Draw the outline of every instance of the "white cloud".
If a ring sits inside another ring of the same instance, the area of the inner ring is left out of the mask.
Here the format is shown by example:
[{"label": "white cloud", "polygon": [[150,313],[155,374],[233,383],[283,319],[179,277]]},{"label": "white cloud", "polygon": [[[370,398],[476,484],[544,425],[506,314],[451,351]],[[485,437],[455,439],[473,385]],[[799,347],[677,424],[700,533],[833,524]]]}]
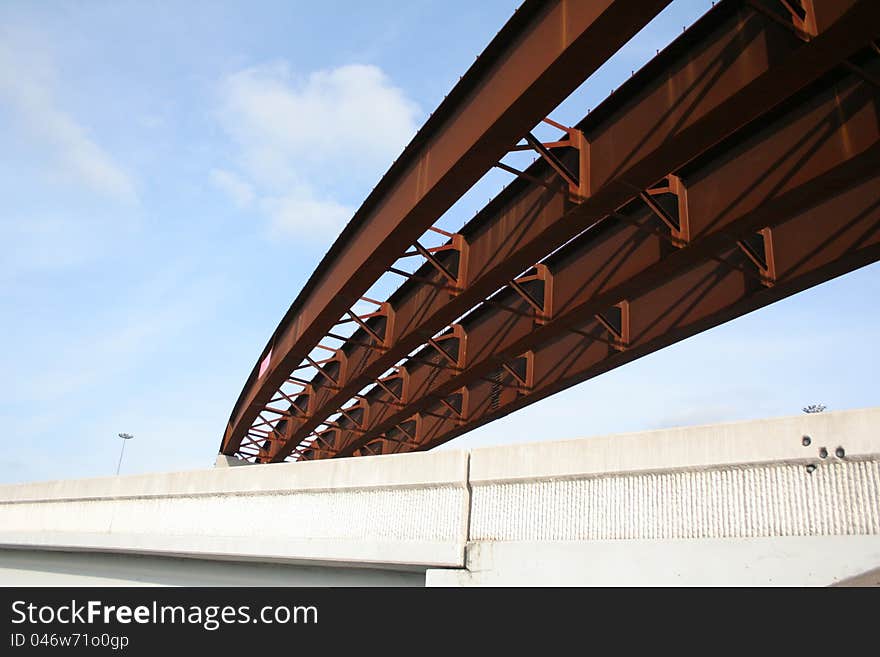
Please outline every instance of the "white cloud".
[{"label": "white cloud", "polygon": [[56,96],[57,76],[54,63],[46,54],[46,49],[36,36],[0,31],[0,99],[10,107],[29,133],[39,140],[52,151],[54,158],[64,174],[100,193],[125,201],[136,200],[135,185],[131,179],[104,149],[99,146],[76,120],[61,108]]},{"label": "white cloud", "polygon": [[249,183],[243,180],[237,175],[231,172],[220,169],[213,169],[210,173],[211,179],[215,186],[224,192],[240,207],[246,207],[250,205],[254,198],[254,193],[253,186]]},{"label": "white cloud", "polygon": [[338,233],[352,215],[353,209],[332,200],[318,200],[310,197],[308,191],[276,198],[269,197],[262,200],[262,207],[270,218],[272,233],[279,236],[300,236],[314,234],[326,235]]},{"label": "white cloud", "polygon": [[284,62],[247,69],[227,76],[220,85],[221,105],[219,113],[220,123],[237,147],[237,173],[232,173],[221,183],[213,172],[211,178],[235,199],[240,199],[244,189],[252,189],[258,200],[257,207],[268,217],[272,233],[278,235],[309,229],[298,237],[323,238],[334,235],[350,217],[355,206],[415,132],[418,108],[377,66],[353,65],[313,72],[304,77],[296,76]]}]

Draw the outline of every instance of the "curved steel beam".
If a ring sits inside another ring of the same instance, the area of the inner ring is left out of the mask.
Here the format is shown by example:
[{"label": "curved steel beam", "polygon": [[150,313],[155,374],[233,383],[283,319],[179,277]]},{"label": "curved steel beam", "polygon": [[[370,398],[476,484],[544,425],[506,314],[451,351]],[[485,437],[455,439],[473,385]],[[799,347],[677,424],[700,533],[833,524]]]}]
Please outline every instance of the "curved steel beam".
[{"label": "curved steel beam", "polygon": [[370,195],[340,235],[280,323],[252,371],[234,407],[224,435],[221,452],[234,454],[258,415],[287,378],[334,325],[413,242],[524,135],[663,8],[670,0],[556,0],[549,2],[526,0],[432,115]]},{"label": "curved steel beam", "polygon": [[[539,340],[551,340],[572,321],[554,316],[551,266],[518,276],[534,262],[596,222],[630,222],[627,228],[644,236],[648,220],[621,215],[617,209],[640,196],[661,223],[650,228],[651,250],[666,248],[657,241],[667,238],[669,248],[690,247],[691,223],[670,217],[656,198],[671,194],[672,178],[658,186],[652,182],[715,149],[722,140],[746,126],[843,61],[878,29],[879,6],[854,0],[838,3],[808,2],[807,21],[791,30],[733,0],[728,0],[709,13],[619,90],[548,152],[533,166],[442,248],[421,249],[416,237],[398,249],[398,257],[412,243],[428,262],[381,307],[367,323],[351,316],[360,329],[328,360],[312,363],[319,370],[311,382],[302,379],[303,396],[283,394],[270,379],[280,357],[271,342],[242,394],[260,388],[268,400],[277,392],[292,405],[286,410],[251,404],[252,424],[235,426],[238,405],[228,427],[223,451],[238,449],[229,438],[237,431],[251,432],[246,450],[264,460],[281,461],[291,453],[300,458],[316,458],[377,450],[377,437],[400,448],[417,449],[437,442],[436,430],[426,442],[426,428],[441,421],[452,421],[458,429],[483,422],[470,415],[479,394],[489,384],[492,399],[512,390],[522,397],[530,388],[535,358],[518,349],[540,350]],[[469,336],[466,325],[436,339],[455,338],[448,354],[435,342],[384,383],[376,379],[417,346],[428,343],[450,322],[481,303],[476,315],[492,308],[491,334]],[[594,325],[574,333],[618,351],[626,351],[626,302],[601,311],[602,294],[580,303],[596,306]],[[751,258],[748,264],[717,254],[709,256],[765,285],[773,272],[745,236],[738,252]],[[297,363],[303,363],[322,336],[306,339],[303,334],[286,356],[292,360],[297,349],[304,350]],[[585,262],[608,266],[596,244],[584,252]],[[561,170],[569,174],[567,195],[554,181]],[[545,288],[539,300],[525,288],[540,282]],[[514,296],[487,297],[506,283]],[[375,380],[378,386],[364,398],[356,394]],[[320,442],[306,446],[319,427]],[[320,272],[320,267],[300,297],[306,294]],[[541,303],[548,304],[545,313],[536,312]],[[556,310],[575,307],[558,302]],[[697,243],[712,242],[697,234]],[[337,318],[354,305],[349,301]]]},{"label": "curved steel beam", "polygon": [[[610,349],[600,341],[586,339],[575,332],[540,346],[530,356],[533,364],[530,376],[534,382],[531,389],[495,394],[490,383],[468,385],[468,420],[424,414],[421,422],[418,446],[404,445],[394,451],[427,450],[569,387],[708,329],[880,259],[880,200],[877,195],[880,178],[876,175],[864,183],[776,226],[772,231],[775,250],[776,279],[773,286],[763,286],[742,272],[718,262],[708,261],[678,276],[671,277],[658,287],[629,300],[631,341],[625,350]],[[738,248],[733,246],[719,253],[725,258],[737,258]],[[584,332],[593,336],[599,335],[597,328],[583,325]]]},{"label": "curved steel beam", "polygon": [[[369,408],[358,432],[340,432],[335,453],[344,456],[426,408],[437,407],[445,397],[476,381],[491,379],[505,362],[568,333],[587,318],[597,316],[606,330],[619,333],[600,313],[708,259],[719,263],[718,251],[740,243],[748,262],[736,257],[737,268],[772,285],[770,246],[752,249],[746,240],[764,228],[775,226],[876,172],[880,138],[875,117],[880,115],[880,92],[849,75],[808,99],[795,99],[788,111],[757,134],[716,154],[706,162],[691,164],[676,185],[676,216],[691,237],[685,244],[676,244],[668,231],[638,202],[632,203],[625,222],[615,214],[543,262],[546,281],[553,287],[544,291],[543,321],[510,291],[501,308],[485,304],[460,320],[461,331],[468,336],[468,346],[461,373],[429,369],[417,362],[407,368],[409,377],[408,403],[385,414]],[[379,390],[372,403],[380,405],[386,400]],[[506,307],[518,308],[523,314],[512,314]]]},{"label": "curved steel beam", "polygon": [[[524,251],[543,254],[643,192],[631,182],[655,180],[680,167],[785,100],[795,90],[817,78],[858,47],[843,36],[852,32],[852,23],[867,16],[849,13],[846,24],[828,22],[826,33],[807,44],[772,21],[734,2],[716,7],[576,127],[585,135],[587,159],[581,166],[589,175],[590,196],[575,206],[560,194],[546,191],[542,186],[520,181],[512,185],[460,232],[468,248],[462,251],[467,279],[465,287],[453,297],[439,287],[441,280],[427,268],[419,272],[428,282],[433,275],[438,286],[415,283],[404,287],[389,300],[395,316],[387,353],[349,353],[345,382],[338,391],[316,394],[313,421],[287,424],[271,455],[273,461],[285,456],[285,445],[304,441],[315,422],[333,412],[348,397],[424,341],[424,336],[440,330],[449,322],[474,307],[506,281],[496,270],[507,266],[510,272],[522,271],[533,261]],[[530,176],[539,179],[554,175],[550,167],[539,163],[529,169]],[[371,423],[390,417],[390,406],[383,413],[371,412]],[[425,389],[414,380],[409,396],[418,397]],[[554,236],[554,232],[568,231],[561,237]]]}]

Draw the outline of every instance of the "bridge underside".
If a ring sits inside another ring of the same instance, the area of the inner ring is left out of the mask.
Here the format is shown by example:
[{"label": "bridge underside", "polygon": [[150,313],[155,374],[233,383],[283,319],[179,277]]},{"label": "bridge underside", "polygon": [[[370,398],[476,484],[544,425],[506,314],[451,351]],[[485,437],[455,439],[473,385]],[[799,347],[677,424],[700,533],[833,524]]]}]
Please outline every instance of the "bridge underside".
[{"label": "bridge underside", "polygon": [[[220,452],[259,462],[309,460],[426,450],[556,392],[680,340],[880,258],[880,3],[856,0],[788,2],[723,0],[575,126],[562,126],[546,118],[556,105],[667,3],[639,3],[639,11],[620,0],[597,3],[525,3],[412,142],[348,226],[280,324],[252,372],[231,416]],[[436,229],[432,224],[493,165],[513,174],[512,182],[456,234]],[[387,300],[368,298],[371,286],[390,273],[407,279]],[[506,152],[532,149],[539,158],[523,171],[503,162]],[[541,143],[530,131],[542,118],[563,131],[557,142]],[[412,257],[424,262],[412,271],[397,263]],[[424,246],[431,232],[445,238],[435,247]]]}]

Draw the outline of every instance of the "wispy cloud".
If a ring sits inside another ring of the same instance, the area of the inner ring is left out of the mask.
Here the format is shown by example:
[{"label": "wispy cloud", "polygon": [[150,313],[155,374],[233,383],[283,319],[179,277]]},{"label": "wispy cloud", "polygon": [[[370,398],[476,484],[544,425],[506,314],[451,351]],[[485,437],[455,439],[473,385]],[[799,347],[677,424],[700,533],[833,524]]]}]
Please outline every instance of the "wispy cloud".
[{"label": "wispy cloud", "polygon": [[313,72],[303,78],[295,75],[288,64],[283,62],[243,70],[225,77],[220,86],[221,106],[218,114],[222,126],[237,148],[236,171],[214,170],[210,174],[214,184],[225,191],[241,207],[253,203],[268,218],[272,235],[296,234],[301,238],[323,239],[336,233],[353,212],[351,192],[375,181],[414,133],[419,109],[377,66],[353,65]]},{"label": "wispy cloud", "polygon": [[351,216],[352,209],[331,199],[320,200],[312,197],[310,190],[304,189],[278,197],[267,197],[261,200],[261,208],[270,217],[272,233],[278,236],[289,236],[315,233],[321,235],[335,234]]},{"label": "wispy cloud", "polygon": [[31,136],[48,149],[61,174],[100,193],[122,201],[133,202],[137,197],[134,182],[107,151],[103,149],[80,123],[64,109],[57,95],[57,67],[39,35],[0,29],[0,101],[9,107],[17,119]]},{"label": "wispy cloud", "polygon": [[40,217],[20,218],[15,214],[0,221],[0,243],[15,245],[15,249],[8,249],[0,262],[0,284],[18,276],[35,271],[58,270],[80,265],[88,259],[97,247],[94,243],[95,237],[86,237],[89,227],[63,217]]},{"label": "wispy cloud", "polygon": [[253,186],[234,173],[221,169],[212,169],[210,173],[211,180],[216,187],[225,193],[240,207],[248,207],[254,199],[254,191]]}]

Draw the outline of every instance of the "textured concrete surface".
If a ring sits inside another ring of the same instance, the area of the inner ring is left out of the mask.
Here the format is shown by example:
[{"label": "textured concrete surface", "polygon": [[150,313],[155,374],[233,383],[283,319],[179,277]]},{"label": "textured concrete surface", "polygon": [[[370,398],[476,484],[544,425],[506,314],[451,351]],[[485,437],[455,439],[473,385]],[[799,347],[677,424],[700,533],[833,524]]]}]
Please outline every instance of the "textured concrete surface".
[{"label": "textured concrete surface", "polygon": [[309,463],[225,468],[185,472],[0,486],[0,545],[62,547],[101,550],[137,550],[145,553],[232,558],[287,559],[291,561],[405,567],[411,565],[462,566],[468,504],[466,479],[468,454],[463,452],[439,452],[400,457],[378,457]]},{"label": "textured concrete surface", "polygon": [[495,541],[654,539],[870,534],[880,534],[880,460],[822,464],[810,473],[800,464],[763,464],[750,467],[733,467],[554,480],[542,479],[504,483],[474,485],[470,541]]},{"label": "textured concrete surface", "polygon": [[[860,577],[880,566],[876,547],[880,526],[880,408],[465,451],[447,451],[362,458],[0,486],[0,546],[79,553],[193,557],[231,562],[258,561],[294,565],[429,571],[428,584],[545,583],[646,583],[834,583]],[[0,555],[0,572],[24,572],[20,566],[5,566]],[[589,579],[579,564],[597,569]],[[850,565],[830,567],[841,556]]]},{"label": "textured concrete surface", "polygon": [[532,541],[790,536],[880,533],[880,409],[870,409],[609,436],[580,440],[473,450],[471,456],[469,481],[472,489],[470,541]]}]

